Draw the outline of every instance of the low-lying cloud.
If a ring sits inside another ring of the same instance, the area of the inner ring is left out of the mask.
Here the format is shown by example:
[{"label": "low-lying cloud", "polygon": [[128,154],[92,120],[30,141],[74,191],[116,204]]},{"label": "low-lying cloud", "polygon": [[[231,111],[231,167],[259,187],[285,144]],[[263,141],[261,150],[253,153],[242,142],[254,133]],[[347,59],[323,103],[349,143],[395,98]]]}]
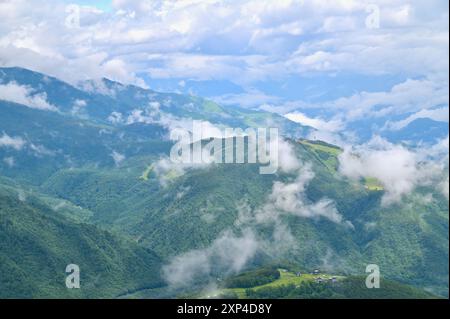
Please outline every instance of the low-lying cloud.
[{"label": "low-lying cloud", "polygon": [[12,148],[18,151],[22,149],[25,146],[26,142],[25,140],[20,137],[12,137],[5,133],[4,132],[2,136],[0,136],[0,147]]},{"label": "low-lying cloud", "polygon": [[230,231],[226,231],[213,242],[210,246],[205,249],[199,249],[190,251],[173,258],[170,263],[163,268],[163,274],[169,284],[174,287],[179,287],[188,286],[198,280],[205,279],[214,274],[218,275],[221,274],[229,275],[239,272],[257,252],[259,245],[255,235],[252,230],[246,230],[241,235],[237,235]]},{"label": "low-lying cloud", "polygon": [[[385,194],[382,199],[382,204],[387,205],[401,201],[404,195],[411,193],[417,186],[430,184],[431,180],[442,174],[444,170],[445,162],[448,163],[448,155],[443,158],[443,152],[441,144],[445,144],[445,140],[440,142],[431,148],[411,150],[401,145],[397,145],[390,143],[379,137],[375,137],[369,143],[362,146],[352,147],[347,147],[339,157],[340,164],[339,169],[340,173],[347,177],[356,180],[369,177],[377,179],[381,184],[385,190]],[[446,152],[448,153],[448,146]]]},{"label": "low-lying cloud", "polygon": [[[233,228],[238,230],[239,236],[233,230],[227,230],[206,248],[189,251],[173,258],[164,268],[163,274],[169,285],[176,288],[190,285],[195,282],[203,281],[210,282],[214,276],[230,275],[239,272],[249,264],[258,252],[271,256],[280,256],[298,248],[298,243],[292,234],[289,227],[282,219],[282,215],[294,215],[299,217],[317,219],[324,218],[330,221],[348,228],[354,228],[350,221],[345,221],[343,217],[337,210],[333,201],[325,198],[315,202],[310,202],[304,193],[309,182],[315,177],[309,165],[301,165],[300,161],[296,158],[299,167],[294,180],[289,182],[274,181],[272,190],[261,207],[252,209],[246,200],[238,201],[237,208],[238,214]],[[264,238],[254,230],[259,226],[272,226],[272,234]]]},{"label": "low-lying cloud", "polygon": [[53,105],[49,104],[47,100],[47,96],[45,92],[41,93],[35,93],[31,87],[20,85],[14,82],[11,82],[7,84],[0,84],[0,100],[4,100],[24,105],[28,107],[41,110],[52,111],[57,111],[57,108]]},{"label": "low-lying cloud", "polygon": [[297,123],[308,126],[312,127],[320,131],[333,132],[337,132],[343,129],[345,124],[340,120],[329,120],[329,121],[318,118],[311,118],[300,112],[293,112],[285,115],[286,118]]},{"label": "low-lying cloud", "polygon": [[284,183],[279,181],[274,182],[271,192],[265,204],[260,208],[255,211],[255,218],[257,222],[273,221],[277,221],[282,214],[289,214],[301,217],[318,219],[319,218],[325,218],[331,221],[339,224],[344,221],[342,216],[337,210],[333,201],[325,198],[313,203],[309,202],[304,193],[307,185],[314,177],[313,171],[308,166],[304,166],[299,170],[298,175],[294,181]]}]

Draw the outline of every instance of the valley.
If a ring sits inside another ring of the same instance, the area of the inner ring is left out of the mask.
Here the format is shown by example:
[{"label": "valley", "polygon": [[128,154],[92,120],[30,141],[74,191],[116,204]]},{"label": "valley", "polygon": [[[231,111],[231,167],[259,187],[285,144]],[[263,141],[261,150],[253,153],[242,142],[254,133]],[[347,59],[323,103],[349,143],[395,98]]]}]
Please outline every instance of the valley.
[{"label": "valley", "polygon": [[[57,107],[57,111],[42,110],[11,101],[0,100],[0,155],[0,293],[3,298],[156,298],[197,297],[272,298],[425,298],[448,295],[448,198],[439,188],[448,174],[448,164],[435,167],[427,182],[399,194],[400,200],[385,205],[386,196],[394,194],[392,187],[375,176],[350,177],[342,171],[344,148],[306,137],[314,130],[272,113],[222,106],[198,97],[157,92],[106,80],[101,83],[112,92],[88,91],[33,71],[16,68],[1,68],[1,82],[30,86],[47,95],[48,103]],[[276,174],[261,175],[258,164],[218,164],[177,166],[170,162],[169,155],[174,142],[169,139],[170,129],[187,126],[193,120],[203,120],[216,127],[256,128],[268,124],[278,127],[283,136],[279,170]],[[243,274],[267,270],[267,266],[278,273],[279,278],[245,287],[221,287],[216,278],[229,282]],[[377,263],[387,284],[384,289],[367,291],[364,286],[365,266]],[[81,290],[67,290],[64,281],[66,264],[77,263],[81,270]],[[77,100],[83,100],[86,104],[79,113],[72,111]],[[220,287],[213,293],[203,293],[211,285]],[[319,275],[310,274],[315,268],[324,272]]]}]

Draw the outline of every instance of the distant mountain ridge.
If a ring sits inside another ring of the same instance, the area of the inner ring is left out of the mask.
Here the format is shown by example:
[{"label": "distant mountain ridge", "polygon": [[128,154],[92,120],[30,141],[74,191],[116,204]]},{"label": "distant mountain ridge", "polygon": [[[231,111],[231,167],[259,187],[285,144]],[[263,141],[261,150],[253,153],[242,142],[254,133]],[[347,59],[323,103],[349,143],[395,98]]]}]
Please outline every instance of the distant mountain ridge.
[{"label": "distant mountain ridge", "polygon": [[52,77],[25,69],[16,68],[0,68],[0,85],[11,83],[32,88],[34,94],[44,94],[49,103],[57,107],[59,111],[69,114],[79,113],[78,115],[100,123],[116,124],[134,122],[150,122],[161,123],[161,116],[170,116],[173,120],[181,118],[187,118],[195,120],[204,120],[219,125],[244,128],[251,127],[278,127],[283,134],[295,137],[305,137],[314,129],[293,122],[279,115],[262,111],[254,111],[237,107],[223,107],[214,102],[199,97],[168,93],[161,93],[131,85],[126,85],[106,79],[96,81],[92,80],[82,82],[76,87]]}]

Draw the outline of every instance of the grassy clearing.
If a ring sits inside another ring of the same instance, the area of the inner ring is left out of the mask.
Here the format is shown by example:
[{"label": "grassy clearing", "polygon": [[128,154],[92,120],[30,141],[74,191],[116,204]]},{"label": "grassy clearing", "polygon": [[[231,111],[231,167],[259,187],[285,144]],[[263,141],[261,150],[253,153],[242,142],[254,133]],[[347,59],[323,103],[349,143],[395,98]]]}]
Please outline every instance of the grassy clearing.
[{"label": "grassy clearing", "polygon": [[222,110],[219,105],[211,101],[205,101],[203,104],[203,110],[210,113],[218,113],[222,112]]},{"label": "grassy clearing", "polygon": [[314,149],[315,150],[317,150],[328,153],[336,157],[341,154],[342,150],[339,147],[324,143],[311,141],[307,140],[301,140],[300,143],[304,145],[308,146]]},{"label": "grassy clearing", "polygon": [[384,189],[384,188],[379,181],[375,178],[370,177],[366,177],[365,179],[364,177],[364,184],[365,188],[371,191],[383,191]]},{"label": "grassy clearing", "polygon": [[[325,280],[328,280],[335,276],[337,280],[341,280],[346,278],[342,276],[338,276],[330,274],[319,274],[315,275],[306,273],[299,276],[292,272],[287,271],[279,268],[280,274],[280,278],[272,282],[262,285],[253,287],[250,289],[256,290],[270,287],[270,288],[283,286],[292,285],[298,286],[304,282],[311,282],[315,281],[319,277]],[[239,299],[247,299],[246,290],[249,288],[228,288],[220,291],[214,296],[206,296],[210,298],[218,295],[236,294]]]},{"label": "grassy clearing", "polygon": [[338,157],[342,151],[339,147],[322,142],[318,141],[300,140],[299,143],[308,148],[312,154],[314,154],[318,161],[319,161],[325,166],[326,166],[329,171],[333,173],[337,171],[338,165]]},{"label": "grassy clearing", "polygon": [[140,177],[141,180],[148,181],[149,177],[149,176],[153,170],[153,163],[151,166],[150,164]]}]

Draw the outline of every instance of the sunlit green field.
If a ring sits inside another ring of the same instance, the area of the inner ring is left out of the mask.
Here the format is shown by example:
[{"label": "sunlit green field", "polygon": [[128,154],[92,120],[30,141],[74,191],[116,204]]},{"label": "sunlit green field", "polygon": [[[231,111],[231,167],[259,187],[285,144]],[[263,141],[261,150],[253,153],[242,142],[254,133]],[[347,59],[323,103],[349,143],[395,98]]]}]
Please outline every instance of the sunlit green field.
[{"label": "sunlit green field", "polygon": [[383,191],[384,189],[382,185],[380,183],[376,178],[368,177],[367,176],[364,180],[364,182],[365,188],[371,191]]},{"label": "sunlit green field", "polygon": [[[257,286],[250,288],[256,290],[271,287],[278,287],[282,286],[293,285],[292,284],[297,286],[304,282],[311,282],[315,281],[319,277],[326,281],[334,277],[338,280],[341,280],[345,278],[344,276],[339,276],[328,274],[317,274],[317,275],[305,273],[298,276],[295,273],[287,271],[283,269],[279,269],[280,273],[280,278],[272,282],[263,285]],[[208,298],[213,298],[219,295],[221,295],[233,293],[237,295],[239,299],[243,299],[247,298],[246,291],[249,288],[230,288],[221,290],[213,295],[205,296]]]}]

